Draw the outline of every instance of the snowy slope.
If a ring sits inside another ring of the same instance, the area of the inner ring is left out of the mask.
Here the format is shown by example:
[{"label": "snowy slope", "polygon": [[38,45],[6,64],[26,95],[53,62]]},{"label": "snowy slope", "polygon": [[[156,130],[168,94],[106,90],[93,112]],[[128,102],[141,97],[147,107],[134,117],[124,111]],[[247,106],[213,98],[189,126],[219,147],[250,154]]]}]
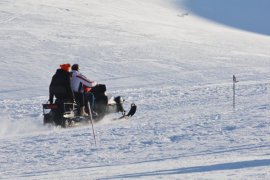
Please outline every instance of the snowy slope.
[{"label": "snowy slope", "polygon": [[[269,16],[268,7],[270,6],[270,2],[266,0],[255,1],[253,0],[246,0],[243,4],[243,1],[239,1],[229,0],[225,1],[221,0],[209,0],[205,1],[189,0],[185,0],[184,5],[186,7],[194,13],[200,16],[219,23],[236,28],[266,35],[270,36],[270,22],[266,20]],[[179,6],[183,5],[182,1]],[[176,0],[176,3],[180,2]]]},{"label": "snowy slope", "polygon": [[[269,23],[266,19],[270,14],[265,7],[270,4],[267,0],[253,1],[239,0],[232,5],[232,1],[207,0],[200,2],[189,0],[138,0],[134,1],[130,0],[57,0],[26,0],[22,1],[2,0],[0,4],[0,142],[0,179],[142,179],[267,179],[270,175],[270,130],[269,125],[270,111],[270,68],[270,36]],[[95,125],[97,141],[96,147],[90,127],[63,129],[42,126],[41,104],[48,100],[48,87],[51,78],[60,63],[81,64],[81,71],[91,78],[107,85],[108,93],[124,96],[128,102],[136,102],[139,111],[134,118],[129,120],[111,121],[113,114]],[[232,75],[236,75],[239,81],[236,86],[236,110],[232,109]],[[237,15],[244,18],[243,14],[256,14],[256,20],[248,21],[241,19],[236,22],[232,16]],[[228,13],[215,7],[225,7],[234,9]]]}]

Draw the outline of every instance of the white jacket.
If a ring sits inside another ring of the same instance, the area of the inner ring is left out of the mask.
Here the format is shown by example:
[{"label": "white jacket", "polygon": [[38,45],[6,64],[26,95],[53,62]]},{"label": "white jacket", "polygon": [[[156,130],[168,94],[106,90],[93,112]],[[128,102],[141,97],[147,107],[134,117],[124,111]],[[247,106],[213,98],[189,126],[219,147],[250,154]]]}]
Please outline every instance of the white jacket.
[{"label": "white jacket", "polygon": [[82,85],[83,85],[90,88],[96,86],[97,84],[97,82],[93,81],[91,81],[88,79],[78,71],[74,70],[72,70],[71,85],[73,92],[83,92],[83,88]]}]

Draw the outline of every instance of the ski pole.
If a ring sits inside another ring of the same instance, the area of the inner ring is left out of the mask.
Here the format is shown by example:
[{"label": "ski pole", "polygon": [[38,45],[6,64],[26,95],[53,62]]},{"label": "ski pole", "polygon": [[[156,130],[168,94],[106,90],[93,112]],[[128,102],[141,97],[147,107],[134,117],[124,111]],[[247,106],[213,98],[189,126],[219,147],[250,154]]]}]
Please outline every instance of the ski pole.
[{"label": "ski pole", "polygon": [[89,101],[88,104],[88,109],[91,123],[93,136],[94,137],[95,145],[96,147],[96,141],[94,128],[93,123],[93,119],[91,109]]}]

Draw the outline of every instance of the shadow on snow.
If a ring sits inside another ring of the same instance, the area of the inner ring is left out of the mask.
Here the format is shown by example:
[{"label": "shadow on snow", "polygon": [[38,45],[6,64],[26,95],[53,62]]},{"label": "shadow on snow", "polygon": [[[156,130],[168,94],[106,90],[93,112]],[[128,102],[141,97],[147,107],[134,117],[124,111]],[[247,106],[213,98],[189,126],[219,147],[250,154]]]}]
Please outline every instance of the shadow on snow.
[{"label": "shadow on snow", "polygon": [[236,1],[234,0],[204,0],[200,1],[196,0],[174,0],[175,4],[179,6],[184,4],[185,8],[195,14],[204,18],[229,26],[247,31],[266,35],[270,36],[270,21],[265,20],[270,16],[269,6],[270,8],[270,1],[268,0],[253,1],[241,0]]},{"label": "shadow on snow", "polygon": [[188,167],[184,168],[178,168],[172,169],[162,170],[147,172],[129,174],[125,174],[104,178],[101,179],[109,179],[128,178],[144,177],[155,176],[163,176],[180,174],[195,173],[211,172],[213,171],[232,170],[237,169],[252,168],[266,166],[270,166],[270,159],[264,159],[262,160],[256,160],[244,161],[228,163],[224,163],[211,165],[201,166]]}]

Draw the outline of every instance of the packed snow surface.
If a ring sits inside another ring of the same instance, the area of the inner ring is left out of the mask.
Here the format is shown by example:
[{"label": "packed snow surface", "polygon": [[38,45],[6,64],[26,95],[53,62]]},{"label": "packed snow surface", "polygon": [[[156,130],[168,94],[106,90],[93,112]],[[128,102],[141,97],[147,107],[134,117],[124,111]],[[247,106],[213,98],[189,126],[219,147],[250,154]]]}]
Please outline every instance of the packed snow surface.
[{"label": "packed snow surface", "polygon": [[[270,178],[270,25],[268,20],[270,1],[266,0],[255,1],[249,0],[206,0],[202,1],[188,0],[27,0],[20,1],[9,0],[0,0],[0,179],[265,179]],[[95,145],[91,126],[79,127],[67,129],[42,125],[42,104],[48,100],[48,87],[52,76],[61,63],[80,64],[82,72],[90,78],[106,85],[108,94],[123,96],[126,100],[125,108],[128,109],[130,103],[135,102],[138,107],[136,115],[130,119],[112,120],[121,114],[111,115],[94,125],[96,135],[97,145]],[[235,108],[233,108],[233,74],[239,82],[235,85]]]}]

